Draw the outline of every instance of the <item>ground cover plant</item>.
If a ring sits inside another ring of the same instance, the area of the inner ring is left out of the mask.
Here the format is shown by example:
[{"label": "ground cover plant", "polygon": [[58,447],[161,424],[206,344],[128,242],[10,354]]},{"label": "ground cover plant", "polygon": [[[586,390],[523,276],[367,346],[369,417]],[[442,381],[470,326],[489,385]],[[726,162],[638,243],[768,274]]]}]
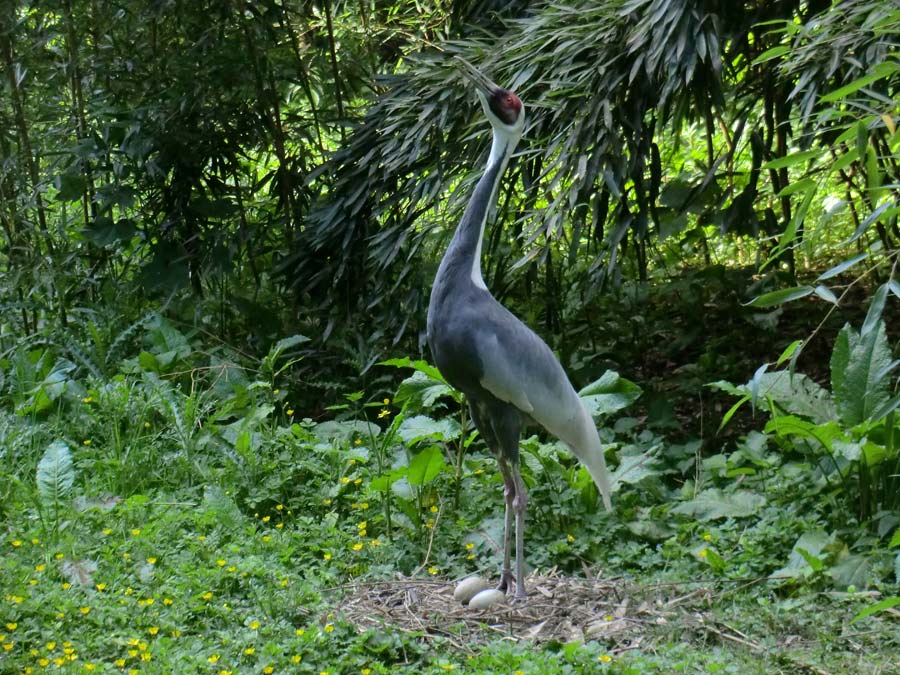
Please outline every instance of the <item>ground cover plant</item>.
[{"label": "ground cover plant", "polygon": [[[688,0],[540,2],[121,2],[13,0],[0,11],[0,512],[0,673],[304,673],[338,675],[389,673],[900,673],[900,470],[898,320],[900,10],[883,1],[711,3]],[[488,132],[452,62],[460,54],[523,96],[529,122],[484,239],[483,274],[493,293],[549,341],[594,415],[615,480],[614,513],[604,513],[591,480],[559,443],[531,428],[521,441],[522,472],[529,490],[530,603],[478,613],[452,600],[454,582],[473,573],[497,579],[503,484],[459,394],[446,386],[424,346],[425,307],[436,266],[484,161]]]}]

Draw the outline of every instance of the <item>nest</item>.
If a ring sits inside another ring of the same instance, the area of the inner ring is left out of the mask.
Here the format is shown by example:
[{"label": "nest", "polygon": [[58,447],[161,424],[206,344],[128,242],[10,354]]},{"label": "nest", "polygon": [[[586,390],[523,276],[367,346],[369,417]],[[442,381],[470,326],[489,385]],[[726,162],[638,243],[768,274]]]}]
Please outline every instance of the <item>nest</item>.
[{"label": "nest", "polygon": [[645,600],[636,595],[637,589],[620,578],[583,578],[567,576],[552,570],[543,573],[535,571],[526,580],[529,597],[524,603],[504,602],[481,612],[462,605],[452,597],[456,582],[448,580],[405,578],[392,581],[364,582],[344,587],[346,593],[336,605],[335,611],[361,631],[372,629],[403,631],[427,638],[441,638],[466,651],[486,642],[500,638],[531,641],[538,643],[600,640],[612,653],[637,648],[650,627],[668,623],[682,602],[696,601],[709,592],[704,589],[697,589],[686,595],[667,600]]}]

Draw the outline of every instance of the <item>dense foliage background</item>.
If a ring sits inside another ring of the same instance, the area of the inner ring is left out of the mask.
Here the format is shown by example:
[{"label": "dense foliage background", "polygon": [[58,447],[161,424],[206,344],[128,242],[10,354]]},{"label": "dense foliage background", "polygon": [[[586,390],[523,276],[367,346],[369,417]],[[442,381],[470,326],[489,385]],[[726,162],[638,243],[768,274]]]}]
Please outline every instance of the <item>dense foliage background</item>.
[{"label": "dense foliage background", "polygon": [[[353,578],[415,573],[452,576],[493,565],[491,538],[500,502],[491,461],[450,391],[425,361],[424,320],[431,279],[487,153],[488,129],[452,56],[461,55],[523,97],[528,123],[485,240],[483,268],[490,289],[552,344],[577,386],[587,385],[619,483],[616,516],[600,516],[586,475],[542,435],[523,442],[524,471],[533,497],[531,563],[573,571],[595,562],[639,578],[751,584],[747,613],[726,620],[766,636],[784,668],[854,665],[871,650],[873,673],[895,661],[896,638],[874,640],[895,617],[900,576],[900,434],[895,427],[900,174],[900,7],[870,0],[738,3],[694,0],[384,2],[3,0],[0,9],[0,508],[4,538],[1,671],[27,672],[68,656],[39,646],[80,630],[94,669],[150,668],[147,643],[130,656],[101,653],[109,630],[128,642],[130,595],[103,605],[103,589],[159,601],[142,630],[170,631],[154,652],[165,673],[183,656],[177,636],[193,630],[197,657],[212,673],[223,650],[248,669],[291,668],[317,654],[308,671],[449,670],[419,642],[386,645],[343,626],[355,656],[326,641],[335,624],[321,589]],[[673,672],[672,653],[685,669],[744,658],[692,646],[685,657],[675,629],[655,636],[665,655],[609,640],[597,667]],[[195,592],[201,585],[247,611],[242,624]],[[539,665],[542,674],[580,667],[577,649]],[[256,632],[269,619],[268,647],[235,647]],[[167,560],[167,586],[152,563],[123,563],[122,555]],[[856,614],[880,627],[858,635],[848,621]],[[834,625],[799,619],[796,612],[832,613]],[[487,652],[472,672],[505,671]],[[250,581],[219,576],[236,558]],[[791,630],[809,641],[804,649],[779,640]],[[299,588],[287,582],[299,567],[305,571]]]}]

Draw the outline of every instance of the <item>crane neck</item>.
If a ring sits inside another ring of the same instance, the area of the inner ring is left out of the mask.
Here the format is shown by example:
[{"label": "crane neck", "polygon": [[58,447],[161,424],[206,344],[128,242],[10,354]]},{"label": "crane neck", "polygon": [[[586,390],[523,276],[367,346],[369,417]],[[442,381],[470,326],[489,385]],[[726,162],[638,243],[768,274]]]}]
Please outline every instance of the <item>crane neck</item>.
[{"label": "crane neck", "polygon": [[457,229],[439,268],[436,283],[449,276],[458,283],[468,276],[469,281],[477,287],[486,290],[487,288],[482,276],[480,259],[485,228],[488,215],[496,202],[499,183],[518,138],[494,129],[491,150],[484,173],[477,183]]}]

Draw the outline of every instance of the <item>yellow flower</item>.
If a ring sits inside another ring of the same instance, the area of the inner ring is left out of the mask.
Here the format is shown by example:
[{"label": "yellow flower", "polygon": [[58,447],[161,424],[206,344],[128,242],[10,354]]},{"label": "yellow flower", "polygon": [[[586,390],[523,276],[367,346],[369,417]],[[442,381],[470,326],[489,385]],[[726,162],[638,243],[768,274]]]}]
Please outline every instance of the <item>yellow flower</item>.
[{"label": "yellow flower", "polygon": [[280,581],[280,585],[282,588],[286,588],[289,584],[289,580],[288,578],[284,578]]},{"label": "yellow flower", "polygon": [[440,666],[443,670],[450,671],[456,669],[456,665],[452,664],[443,664]]},{"label": "yellow flower", "polygon": [[64,554],[62,553],[56,553],[53,557],[57,560],[61,560],[64,558]]},{"label": "yellow flower", "polygon": [[246,655],[253,655],[255,652],[255,648],[251,647],[247,647],[249,648],[244,649],[243,653]]},{"label": "yellow flower", "polygon": [[276,529],[283,529],[284,525],[285,524],[280,522],[276,524]]},{"label": "yellow flower", "polygon": [[332,558],[332,554],[328,552],[327,552],[323,554],[323,559],[327,561],[331,559]]},{"label": "yellow flower", "polygon": [[227,568],[227,571],[233,573],[237,571],[237,567],[232,565]]},{"label": "yellow flower", "polygon": [[277,511],[282,511],[284,508],[283,504],[277,504],[275,508],[276,508]]},{"label": "yellow flower", "polygon": [[599,661],[605,663],[609,663],[613,660],[611,656],[607,654],[604,654],[599,657],[598,658]]},{"label": "yellow flower", "polygon": [[173,600],[171,598],[165,597],[162,601],[165,606],[169,606],[173,604]]},{"label": "yellow flower", "polygon": [[96,589],[101,592],[105,590],[106,588],[106,584],[104,583],[100,583],[96,584]]},{"label": "yellow flower", "polygon": [[83,606],[79,610],[81,614],[86,615],[91,611],[91,608],[87,606]]},{"label": "yellow flower", "polygon": [[358,534],[360,535],[358,536],[365,537],[367,534],[367,530],[363,529],[364,530],[359,530]]},{"label": "yellow flower", "polygon": [[391,403],[391,399],[389,398],[384,398],[383,400],[383,404],[385,405],[389,405]]},{"label": "yellow flower", "polygon": [[291,662],[294,664],[298,664],[302,661],[302,657],[300,654],[296,654],[291,657]]},{"label": "yellow flower", "polygon": [[343,484],[347,484],[350,482],[350,478],[345,476],[340,478],[340,482]]},{"label": "yellow flower", "polygon": [[354,485],[358,485],[362,483],[362,478],[358,478],[353,481]]},{"label": "yellow flower", "polygon": [[219,675],[232,675],[232,672],[233,671],[224,669],[219,671]]},{"label": "yellow flower", "polygon": [[126,664],[126,660],[122,658],[121,658],[114,661],[114,665],[120,669],[124,668]]},{"label": "yellow flower", "polygon": [[434,575],[438,574],[439,570],[439,568],[435,566],[432,566],[428,568],[428,570],[429,574]]},{"label": "yellow flower", "polygon": [[39,564],[34,567],[35,571],[40,572],[44,571],[45,569],[45,564]]},{"label": "yellow flower", "polygon": [[361,671],[361,675],[370,675],[371,673],[371,669],[367,668],[363,668]]},{"label": "yellow flower", "polygon": [[181,636],[182,632],[182,631],[178,629],[175,629],[170,632],[170,634],[173,638],[177,638]]},{"label": "yellow flower", "polygon": [[224,567],[226,565],[226,561],[223,559],[218,559],[217,561],[217,565],[220,567]]},{"label": "yellow flower", "polygon": [[267,515],[263,517],[262,520],[264,523],[268,523],[270,521],[271,517]]},{"label": "yellow flower", "polygon": [[324,630],[326,633],[330,633],[334,631],[334,625],[329,623],[324,626]]},{"label": "yellow flower", "polygon": [[262,536],[262,540],[264,543],[268,543],[271,539],[271,536],[267,535]]},{"label": "yellow flower", "polygon": [[44,668],[45,668],[49,665],[50,661],[50,660],[44,657],[43,657],[38,660],[38,665]]},{"label": "yellow flower", "polygon": [[208,601],[212,599],[213,595],[213,593],[208,591],[201,595],[204,600]]},{"label": "yellow flower", "polygon": [[69,582],[63,582],[60,586],[64,589],[62,590],[67,590],[71,587],[71,583]]},{"label": "yellow flower", "polygon": [[146,560],[147,564],[151,565],[155,565],[157,561],[157,557],[148,557]]},{"label": "yellow flower", "polygon": [[220,658],[221,657],[217,654],[213,654],[207,659],[209,663],[214,664],[218,662]]},{"label": "yellow flower", "polygon": [[91,439],[87,439],[83,440],[83,446],[87,446],[91,445]]},{"label": "yellow flower", "polygon": [[54,650],[56,646],[56,642],[50,641],[45,644],[45,646],[48,651],[52,651]]},{"label": "yellow flower", "polygon": [[475,548],[475,544],[470,542],[465,544],[465,548],[470,551],[474,549]]},{"label": "yellow flower", "polygon": [[294,410],[292,409],[288,409],[287,408],[286,413],[289,416],[293,416],[294,412]]},{"label": "yellow flower", "polygon": [[6,651],[11,651],[14,647],[15,642],[5,642],[3,645],[3,650]]},{"label": "yellow flower", "polygon": [[17,623],[15,622],[9,622],[5,624],[7,630],[11,631],[15,631],[17,627]]},{"label": "yellow flower", "polygon": [[297,628],[295,632],[295,633],[298,637],[302,637],[305,633],[305,629],[303,628]]},{"label": "yellow flower", "polygon": [[703,535],[703,540],[706,541],[711,541],[712,538],[711,534],[707,533]]},{"label": "yellow flower", "polygon": [[386,417],[390,415],[390,411],[387,409],[383,409],[379,412],[378,417],[380,419]]},{"label": "yellow flower", "polygon": [[250,622],[249,626],[252,630],[256,630],[258,629],[260,625],[259,621],[254,620]]},{"label": "yellow flower", "polygon": [[93,398],[91,396],[87,396],[82,399],[83,403],[88,404],[90,404],[92,401],[93,403]]},{"label": "yellow flower", "polygon": [[513,675],[524,675],[524,671],[518,670],[517,670],[513,672]]},{"label": "yellow flower", "polygon": [[132,537],[133,536],[137,536],[141,534],[141,529],[137,528],[135,528],[131,530]]},{"label": "yellow flower", "polygon": [[437,513],[438,512],[438,508],[436,505],[432,505],[429,510],[433,513]]},{"label": "yellow flower", "polygon": [[572,534],[568,534],[567,537],[567,541],[570,543],[574,543],[575,539],[575,538]]},{"label": "yellow flower", "polygon": [[363,521],[359,523],[358,522],[357,528],[360,530],[365,530],[367,527],[367,521]]},{"label": "yellow flower", "polygon": [[92,663],[85,663],[84,666],[85,670],[89,671],[93,671],[95,669],[95,665]]},{"label": "yellow flower", "polygon": [[704,559],[708,557],[708,549],[704,549],[698,552],[698,556]]},{"label": "yellow flower", "polygon": [[354,440],[354,446],[359,446],[362,444],[362,440],[359,438],[358,438]]},{"label": "yellow flower", "polygon": [[329,498],[325,498],[324,500],[323,498],[323,503],[325,506],[329,506],[332,504],[332,500]]},{"label": "yellow flower", "polygon": [[157,626],[152,626],[148,628],[148,633],[152,636],[153,636],[157,635],[159,631],[159,627]]},{"label": "yellow flower", "polygon": [[274,667],[270,666],[264,666],[263,671],[264,675],[269,675],[274,672]]},{"label": "yellow flower", "polygon": [[377,538],[373,539],[370,541],[371,546],[376,547],[380,546],[380,540]]},{"label": "yellow flower", "polygon": [[205,535],[199,535],[196,537],[198,541],[202,542],[206,540],[206,539]]},{"label": "yellow flower", "polygon": [[352,547],[352,548],[354,551],[358,551],[362,549],[363,548],[363,544],[361,543],[355,543]]},{"label": "yellow flower", "polygon": [[36,538],[32,538],[31,541],[32,545],[36,545],[40,544],[40,539]]},{"label": "yellow flower", "polygon": [[11,545],[16,548],[21,546],[22,545],[22,541],[17,539],[11,542]]}]

